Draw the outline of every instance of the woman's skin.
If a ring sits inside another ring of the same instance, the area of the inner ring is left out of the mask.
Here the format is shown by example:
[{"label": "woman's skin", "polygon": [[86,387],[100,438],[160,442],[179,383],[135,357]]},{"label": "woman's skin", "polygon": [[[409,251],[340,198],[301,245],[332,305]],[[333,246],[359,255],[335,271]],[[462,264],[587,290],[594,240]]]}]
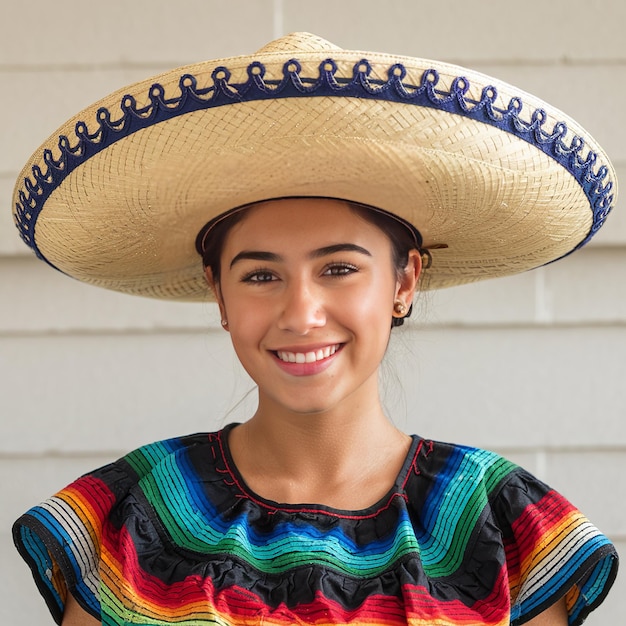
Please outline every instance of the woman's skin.
[{"label": "woman's skin", "polygon": [[101,621],[93,617],[84,610],[78,603],[72,595],[68,594],[65,610],[63,615],[62,626],[97,626],[101,624]]},{"label": "woman's skin", "polygon": [[[250,420],[232,430],[229,443],[235,463],[249,488],[265,499],[285,503],[315,503],[346,510],[364,509],[378,502],[392,486],[410,447],[410,438],[396,428],[386,417],[379,400],[378,371],[388,343],[395,302],[401,302],[408,311],[422,270],[419,252],[413,250],[402,273],[393,268],[391,244],[386,234],[338,200],[294,199],[266,202],[254,208],[228,232],[221,257],[221,276],[213,277],[207,269],[207,279],[216,296],[223,319],[241,363],[258,386],[258,408]],[[565,626],[568,620],[563,599],[527,623],[531,626]],[[69,598],[62,626],[92,626],[99,623]]]}]

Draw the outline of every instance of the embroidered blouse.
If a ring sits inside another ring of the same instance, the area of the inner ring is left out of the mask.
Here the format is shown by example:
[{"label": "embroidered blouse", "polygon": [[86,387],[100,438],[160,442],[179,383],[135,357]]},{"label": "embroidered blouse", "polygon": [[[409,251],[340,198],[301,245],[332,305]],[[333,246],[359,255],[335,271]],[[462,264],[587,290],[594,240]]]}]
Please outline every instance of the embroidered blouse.
[{"label": "embroidered blouse", "polygon": [[473,626],[523,624],[565,595],[570,625],[578,625],[603,600],[617,573],[617,556],[613,545],[572,504],[529,473],[492,452],[413,437],[411,449],[391,491],[373,507],[351,512],[314,504],[294,505],[266,501],[249,489],[235,467],[227,444],[230,426],[219,432],[191,435],[147,445],[102,468],[85,475],[17,520],[14,529],[15,544],[28,564],[56,622],[60,624],[68,592],[91,614],[108,626],[134,624],[194,626],[217,624],[224,626],[315,624]]}]

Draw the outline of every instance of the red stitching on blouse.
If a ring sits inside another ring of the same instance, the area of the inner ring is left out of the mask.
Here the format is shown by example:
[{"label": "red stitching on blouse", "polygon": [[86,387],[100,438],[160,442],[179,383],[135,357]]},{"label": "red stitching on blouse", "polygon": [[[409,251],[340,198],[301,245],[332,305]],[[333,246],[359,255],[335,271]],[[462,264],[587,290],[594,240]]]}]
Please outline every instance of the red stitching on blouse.
[{"label": "red stitching on blouse", "polygon": [[[423,440],[420,440],[413,457],[409,470],[401,486],[401,490],[391,494],[386,504],[380,507],[375,511],[369,514],[353,515],[343,514],[332,510],[332,507],[317,509],[313,508],[289,506],[279,507],[271,505],[266,501],[258,499],[246,490],[238,480],[233,470],[229,465],[225,451],[222,436],[222,431],[217,432],[217,439],[222,459],[226,470],[220,470],[216,467],[217,471],[224,474],[228,473],[232,480],[231,484],[224,479],[224,483],[229,486],[236,485],[241,493],[240,499],[247,499],[265,509],[271,514],[281,511],[291,513],[305,513],[322,514],[342,519],[358,520],[374,518],[382,512],[390,508],[394,498],[399,497],[408,502],[408,499],[404,492],[404,490],[412,469],[419,475],[419,469],[417,466],[417,457],[422,448]],[[432,451],[432,442],[430,442],[430,448],[427,454]]]}]

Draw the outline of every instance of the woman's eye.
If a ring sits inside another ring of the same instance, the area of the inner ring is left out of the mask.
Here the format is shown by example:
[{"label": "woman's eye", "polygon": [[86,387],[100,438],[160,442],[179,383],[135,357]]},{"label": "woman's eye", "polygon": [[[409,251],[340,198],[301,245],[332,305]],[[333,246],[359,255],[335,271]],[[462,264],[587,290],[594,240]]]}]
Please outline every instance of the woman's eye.
[{"label": "woman's eye", "polygon": [[274,280],[274,276],[271,272],[258,270],[245,275],[242,279],[243,282],[257,283],[261,283],[270,282]]},{"label": "woman's eye", "polygon": [[344,276],[358,271],[357,267],[353,265],[345,263],[338,264],[333,264],[326,268],[324,275],[333,276]]}]

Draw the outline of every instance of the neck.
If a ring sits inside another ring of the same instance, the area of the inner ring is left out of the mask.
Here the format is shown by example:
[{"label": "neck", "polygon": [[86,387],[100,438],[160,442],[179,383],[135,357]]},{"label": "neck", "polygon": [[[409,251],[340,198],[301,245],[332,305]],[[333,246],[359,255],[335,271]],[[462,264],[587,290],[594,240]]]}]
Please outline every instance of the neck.
[{"label": "neck", "polygon": [[[296,414],[279,410],[264,398],[260,398],[259,409],[249,421],[232,431],[229,443],[236,465],[251,489],[267,499],[282,502],[315,502],[341,508],[363,508],[372,504],[392,486],[410,445],[410,438],[395,427],[386,417],[379,402],[361,406],[352,406],[349,411],[337,409],[313,414]],[[366,485],[365,493],[353,497],[351,491],[363,491],[362,485]]]}]

